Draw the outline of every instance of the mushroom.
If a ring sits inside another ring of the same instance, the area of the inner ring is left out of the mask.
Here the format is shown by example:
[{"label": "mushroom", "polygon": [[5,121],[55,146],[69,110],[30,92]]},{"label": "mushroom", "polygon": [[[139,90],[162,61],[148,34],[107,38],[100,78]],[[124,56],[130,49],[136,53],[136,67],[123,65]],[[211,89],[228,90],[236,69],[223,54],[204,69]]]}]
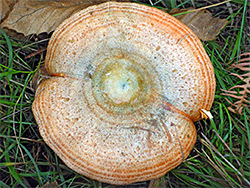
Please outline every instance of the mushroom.
[{"label": "mushroom", "polygon": [[56,29],[51,38],[47,49],[46,62],[46,68],[51,77],[40,84],[37,90],[32,109],[42,137],[47,144],[64,162],[71,169],[90,178],[112,184],[128,184],[157,178],[162,176],[183,162],[188,156],[196,141],[196,129],[193,122],[201,119],[201,109],[209,111],[213,102],[215,90],[215,80],[213,67],[199,39],[189,28],[173,17],[158,9],[134,3],[107,2],[103,4],[92,6],[80,11],[66,20]]}]

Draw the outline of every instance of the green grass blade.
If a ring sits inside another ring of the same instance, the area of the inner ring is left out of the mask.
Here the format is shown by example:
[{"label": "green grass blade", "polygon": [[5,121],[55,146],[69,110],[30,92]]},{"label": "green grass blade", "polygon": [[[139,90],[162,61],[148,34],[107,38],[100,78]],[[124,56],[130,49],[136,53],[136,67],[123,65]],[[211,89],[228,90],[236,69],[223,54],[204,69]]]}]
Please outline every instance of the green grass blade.
[{"label": "green grass blade", "polygon": [[27,147],[24,147],[21,143],[20,145],[24,150],[29,157],[35,168],[36,172],[36,176],[38,180],[40,186],[44,185],[43,184],[40,171],[37,165],[37,164],[31,154],[26,148]]}]

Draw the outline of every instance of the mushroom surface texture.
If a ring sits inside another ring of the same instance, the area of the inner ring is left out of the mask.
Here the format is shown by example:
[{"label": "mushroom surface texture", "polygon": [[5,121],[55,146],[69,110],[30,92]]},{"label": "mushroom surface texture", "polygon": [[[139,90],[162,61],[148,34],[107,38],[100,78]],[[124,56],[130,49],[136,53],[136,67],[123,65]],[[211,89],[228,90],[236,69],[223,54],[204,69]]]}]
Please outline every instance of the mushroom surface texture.
[{"label": "mushroom surface texture", "polygon": [[200,41],[190,29],[179,21],[166,13],[155,8],[133,3],[108,2],[103,4],[92,6],[77,13],[66,20],[56,29],[51,38],[48,46],[45,65],[51,78],[44,81],[38,87],[32,109],[41,135],[44,140],[66,164],[71,169],[90,178],[112,184],[128,184],[158,178],[177,166],[187,158],[196,141],[196,129],[193,122],[201,119],[200,109],[209,111],[213,102],[215,90],[215,80],[213,67]]}]

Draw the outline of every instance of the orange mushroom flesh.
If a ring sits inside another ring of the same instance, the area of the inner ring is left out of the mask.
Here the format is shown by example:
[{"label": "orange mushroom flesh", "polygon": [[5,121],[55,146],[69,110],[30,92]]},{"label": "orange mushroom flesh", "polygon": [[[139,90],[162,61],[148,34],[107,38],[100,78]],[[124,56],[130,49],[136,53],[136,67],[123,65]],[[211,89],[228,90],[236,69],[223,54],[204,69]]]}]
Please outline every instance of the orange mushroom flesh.
[{"label": "orange mushroom flesh", "polygon": [[32,108],[42,137],[45,141],[65,163],[69,167],[79,173],[93,179],[112,184],[126,184],[158,178],[177,166],[188,156],[196,141],[196,131],[193,121],[201,120],[200,109],[209,111],[213,102],[215,89],[215,81],[213,67],[200,41],[190,29],[173,17],[155,8],[133,3],[125,3],[109,2],[85,9],[64,21],[53,34],[48,46],[46,58],[46,68],[52,78],[45,80],[38,88]]}]

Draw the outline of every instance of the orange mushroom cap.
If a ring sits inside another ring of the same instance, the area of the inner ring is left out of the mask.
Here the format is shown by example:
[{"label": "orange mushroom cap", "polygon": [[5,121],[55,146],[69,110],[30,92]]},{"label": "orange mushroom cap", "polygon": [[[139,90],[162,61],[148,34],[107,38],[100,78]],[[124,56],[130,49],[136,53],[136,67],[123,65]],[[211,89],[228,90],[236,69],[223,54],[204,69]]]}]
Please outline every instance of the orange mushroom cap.
[{"label": "orange mushroom cap", "polygon": [[66,20],[56,29],[51,38],[47,49],[46,62],[47,71],[53,77],[42,82],[38,88],[32,107],[33,112],[43,139],[70,168],[81,174],[93,179],[112,184],[126,184],[158,178],[177,166],[188,156],[196,141],[196,131],[193,122],[201,119],[200,109],[210,110],[214,98],[215,88],[215,80],[213,67],[200,41],[190,29],[172,16],[155,8],[133,3],[108,2],[96,6],[92,6],[77,13]]}]

